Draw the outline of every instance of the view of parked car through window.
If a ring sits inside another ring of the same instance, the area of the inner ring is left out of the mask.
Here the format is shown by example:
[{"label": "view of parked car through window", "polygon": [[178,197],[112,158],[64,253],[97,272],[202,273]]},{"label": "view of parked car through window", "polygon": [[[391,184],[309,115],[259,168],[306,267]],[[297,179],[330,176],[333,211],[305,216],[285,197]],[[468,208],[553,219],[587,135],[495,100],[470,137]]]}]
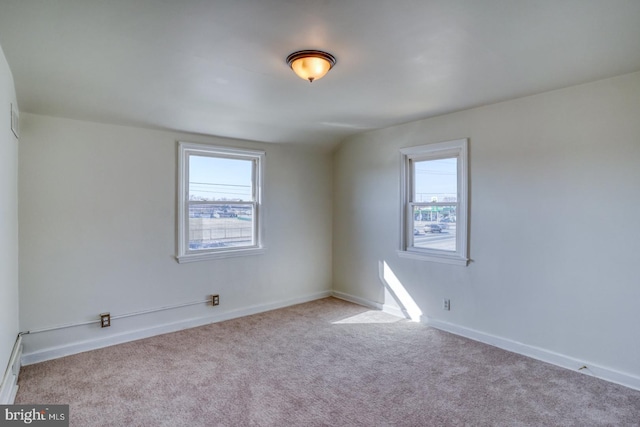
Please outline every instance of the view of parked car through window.
[{"label": "view of parked car through window", "polygon": [[442,159],[417,161],[414,164],[413,226],[414,230],[413,247],[452,251],[456,250],[457,167],[457,158],[446,158]]}]

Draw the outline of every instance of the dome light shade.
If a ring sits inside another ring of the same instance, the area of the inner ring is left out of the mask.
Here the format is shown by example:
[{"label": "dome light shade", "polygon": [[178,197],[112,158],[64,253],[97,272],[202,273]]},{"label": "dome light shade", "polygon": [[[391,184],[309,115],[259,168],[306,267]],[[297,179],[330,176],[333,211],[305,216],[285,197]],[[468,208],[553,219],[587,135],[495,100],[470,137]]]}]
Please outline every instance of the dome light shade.
[{"label": "dome light shade", "polygon": [[304,50],[302,51],[294,52],[287,57],[287,63],[296,74],[301,78],[312,82],[321,78],[334,66],[336,62],[335,57],[328,53],[315,50]]}]

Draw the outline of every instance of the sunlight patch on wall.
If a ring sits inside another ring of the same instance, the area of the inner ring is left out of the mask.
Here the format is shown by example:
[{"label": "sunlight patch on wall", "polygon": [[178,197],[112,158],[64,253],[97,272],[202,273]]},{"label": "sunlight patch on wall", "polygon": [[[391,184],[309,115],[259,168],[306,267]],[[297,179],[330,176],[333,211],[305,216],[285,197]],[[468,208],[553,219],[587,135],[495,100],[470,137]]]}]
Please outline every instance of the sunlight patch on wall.
[{"label": "sunlight patch on wall", "polygon": [[379,263],[380,277],[383,283],[402,311],[404,313],[413,321],[419,322],[423,313],[404,286],[389,266],[386,261],[380,261]]}]

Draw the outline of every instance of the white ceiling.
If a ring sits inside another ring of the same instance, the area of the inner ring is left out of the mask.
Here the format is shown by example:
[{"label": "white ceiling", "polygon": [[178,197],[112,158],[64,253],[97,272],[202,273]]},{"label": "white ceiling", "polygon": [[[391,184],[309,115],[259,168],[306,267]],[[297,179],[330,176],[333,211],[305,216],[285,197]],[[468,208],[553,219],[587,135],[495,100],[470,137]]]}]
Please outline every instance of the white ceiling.
[{"label": "white ceiling", "polygon": [[[347,135],[640,70],[640,0],[217,0],[0,0],[0,42],[14,77],[20,111],[118,124],[125,124],[271,142],[321,143],[331,147]],[[287,54],[300,49],[322,49],[337,57],[337,65],[323,79],[310,84],[296,77],[284,62]]]}]

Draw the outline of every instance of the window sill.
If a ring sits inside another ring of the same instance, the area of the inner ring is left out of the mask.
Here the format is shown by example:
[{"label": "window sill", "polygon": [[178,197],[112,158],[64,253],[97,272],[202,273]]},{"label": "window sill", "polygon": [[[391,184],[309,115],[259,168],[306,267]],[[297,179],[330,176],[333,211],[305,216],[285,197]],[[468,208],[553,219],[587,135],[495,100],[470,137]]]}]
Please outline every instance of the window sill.
[{"label": "window sill", "polygon": [[177,263],[186,263],[226,258],[244,256],[259,255],[266,252],[266,248],[262,247],[260,248],[247,248],[232,250],[228,250],[217,252],[195,253],[176,256]]},{"label": "window sill", "polygon": [[466,266],[468,265],[469,259],[457,255],[439,254],[428,253],[406,250],[408,251],[398,250],[397,252],[399,257],[409,259],[434,262],[457,265]]}]

